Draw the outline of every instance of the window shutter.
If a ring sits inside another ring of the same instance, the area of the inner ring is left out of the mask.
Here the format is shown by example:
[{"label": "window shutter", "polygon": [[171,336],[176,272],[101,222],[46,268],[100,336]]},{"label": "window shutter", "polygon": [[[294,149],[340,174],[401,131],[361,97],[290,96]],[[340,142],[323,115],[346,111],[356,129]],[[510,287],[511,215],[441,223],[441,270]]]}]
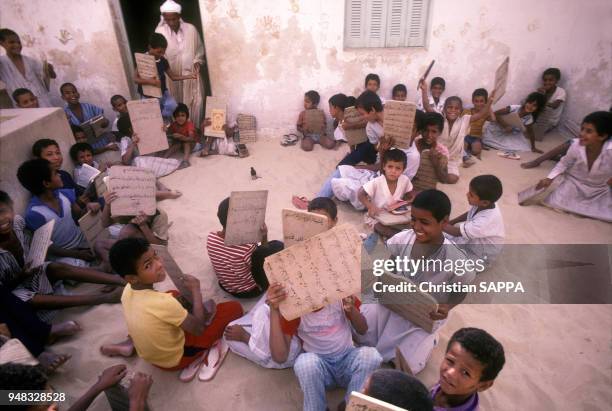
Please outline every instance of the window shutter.
[{"label": "window shutter", "polygon": [[405,46],[407,37],[409,0],[389,0],[389,7],[387,21],[386,41],[385,44],[386,47],[401,47]]},{"label": "window shutter", "polygon": [[366,22],[366,12],[367,0],[346,0],[345,5],[345,47],[366,47],[366,38],[365,34]]},{"label": "window shutter", "polygon": [[408,24],[407,29],[404,30],[406,34],[406,41],[405,46],[412,47],[425,47],[426,32],[430,0],[409,0],[408,19]]},{"label": "window shutter", "polygon": [[366,47],[385,47],[385,39],[387,30],[386,27],[387,23],[388,5],[386,0],[367,0],[367,11],[366,40]]}]

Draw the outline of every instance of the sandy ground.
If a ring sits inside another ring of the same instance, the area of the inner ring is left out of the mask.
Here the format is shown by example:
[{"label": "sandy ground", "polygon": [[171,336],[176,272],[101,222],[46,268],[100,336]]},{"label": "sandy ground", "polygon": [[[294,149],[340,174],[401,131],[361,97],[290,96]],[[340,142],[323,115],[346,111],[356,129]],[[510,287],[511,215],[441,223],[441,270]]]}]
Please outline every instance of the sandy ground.
[{"label": "sandy ground", "polygon": [[[427,367],[418,376],[428,387],[437,381],[439,365],[449,336],[458,328],[468,326],[484,328],[502,342],[506,350],[507,362],[494,387],[481,395],[482,409],[510,410],[521,409],[605,410],[612,401],[612,305],[472,305],[464,304],[452,311],[448,322],[440,333],[440,343]],[[284,148],[275,140],[265,140],[249,146],[251,157],[244,159],[216,156],[203,159],[193,157],[192,166],[162,179],[168,187],[182,191],[185,195],[179,200],[161,202],[160,207],[169,213],[172,223],[170,231],[170,251],[183,270],[200,278],[204,296],[213,297],[218,301],[230,299],[218,286],[204,247],[207,232],[220,228],[216,215],[217,204],[233,190],[269,189],[267,217],[270,239],[281,238],[281,209],[291,207],[291,194],[313,195],[344,153],[344,148],[338,151],[327,151],[318,146],[310,153],[304,153],[297,146]],[[188,384],[179,383],[176,372],[164,372],[135,357],[126,360],[105,358],[98,352],[101,344],[123,339],[127,334],[120,305],[106,305],[88,309],[65,310],[59,318],[75,318],[84,329],[78,336],[52,346],[54,351],[70,353],[74,358],[50,380],[57,390],[67,392],[72,401],[92,384],[101,370],[110,365],[125,362],[129,368],[153,373],[154,381],[149,402],[154,410],[300,410],[302,402],[302,394],[292,370],[266,370],[230,353],[213,382],[203,383],[196,380]],[[518,207],[515,193],[544,177],[554,164],[549,161],[537,169],[522,170],[517,161],[501,159],[492,151],[485,151],[481,162],[466,170],[461,168],[462,177],[458,185],[440,187],[453,201],[453,216],[463,213],[468,207],[465,195],[470,178],[478,174],[493,173],[503,179],[504,195],[499,204],[505,217],[507,242],[520,244],[583,243],[611,243],[612,225],[556,212],[539,206]],[[338,220],[362,226],[362,214],[342,204]],[[342,390],[333,390],[328,397],[333,410],[342,395]],[[109,409],[104,396],[100,396],[91,408],[95,410]],[[563,141],[559,135],[539,145],[543,148],[550,148]],[[252,165],[263,178],[252,181],[248,172]],[[252,301],[243,301],[245,309],[253,305]],[[162,283],[160,289],[168,289],[172,284]],[[524,159],[535,158],[531,153],[525,153]]]}]

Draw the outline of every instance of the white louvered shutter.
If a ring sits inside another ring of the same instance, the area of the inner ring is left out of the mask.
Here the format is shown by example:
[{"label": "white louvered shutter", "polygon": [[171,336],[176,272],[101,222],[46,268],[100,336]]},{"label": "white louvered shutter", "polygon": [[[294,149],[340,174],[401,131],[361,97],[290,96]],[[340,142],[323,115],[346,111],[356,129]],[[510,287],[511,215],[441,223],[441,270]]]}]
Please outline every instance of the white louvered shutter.
[{"label": "white louvered shutter", "polygon": [[346,0],[345,5],[345,46],[350,48],[361,47],[366,47],[366,12],[367,0]]},{"label": "white louvered shutter", "polygon": [[410,0],[388,0],[389,4],[388,10],[387,23],[386,38],[385,47],[403,47],[406,45],[408,22],[408,9]]},{"label": "white louvered shutter", "polygon": [[385,47],[388,4],[388,0],[369,0],[367,1],[366,47]]},{"label": "white louvered shutter", "polygon": [[428,19],[430,0],[409,0],[408,17],[408,25],[405,31],[406,35],[406,42],[404,45],[408,47],[424,47],[426,44],[426,35]]}]

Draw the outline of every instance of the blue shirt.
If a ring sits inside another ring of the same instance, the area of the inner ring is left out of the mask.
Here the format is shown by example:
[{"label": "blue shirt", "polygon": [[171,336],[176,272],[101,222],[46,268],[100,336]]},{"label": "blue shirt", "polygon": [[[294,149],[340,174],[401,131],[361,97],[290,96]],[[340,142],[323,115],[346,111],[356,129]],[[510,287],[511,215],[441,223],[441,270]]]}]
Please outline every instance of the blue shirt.
[{"label": "blue shirt", "polygon": [[63,108],[68,117],[71,124],[79,126],[83,123],[97,116],[104,114],[104,110],[101,108],[91,104],[87,103],[80,103],[83,115],[83,120],[81,121],[67,105]]}]

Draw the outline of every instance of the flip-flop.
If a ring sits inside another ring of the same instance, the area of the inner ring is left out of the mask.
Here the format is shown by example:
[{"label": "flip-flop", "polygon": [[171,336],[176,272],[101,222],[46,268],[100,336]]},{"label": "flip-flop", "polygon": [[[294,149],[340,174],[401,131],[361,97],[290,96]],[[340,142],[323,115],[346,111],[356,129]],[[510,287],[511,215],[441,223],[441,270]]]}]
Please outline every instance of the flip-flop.
[{"label": "flip-flop", "polygon": [[206,363],[200,370],[197,378],[201,381],[209,381],[213,379],[221,365],[227,354],[229,350],[229,347],[226,342],[222,339],[215,342],[208,352]]},{"label": "flip-flop", "polygon": [[192,381],[198,373],[203,365],[208,354],[209,350],[206,350],[201,353],[199,357],[195,360],[188,366],[180,372],[179,376],[179,380],[186,383]]},{"label": "flip-flop", "polygon": [[303,210],[307,210],[308,208],[309,201],[306,197],[300,196],[294,196],[296,195],[292,196],[292,204],[297,208]]}]

